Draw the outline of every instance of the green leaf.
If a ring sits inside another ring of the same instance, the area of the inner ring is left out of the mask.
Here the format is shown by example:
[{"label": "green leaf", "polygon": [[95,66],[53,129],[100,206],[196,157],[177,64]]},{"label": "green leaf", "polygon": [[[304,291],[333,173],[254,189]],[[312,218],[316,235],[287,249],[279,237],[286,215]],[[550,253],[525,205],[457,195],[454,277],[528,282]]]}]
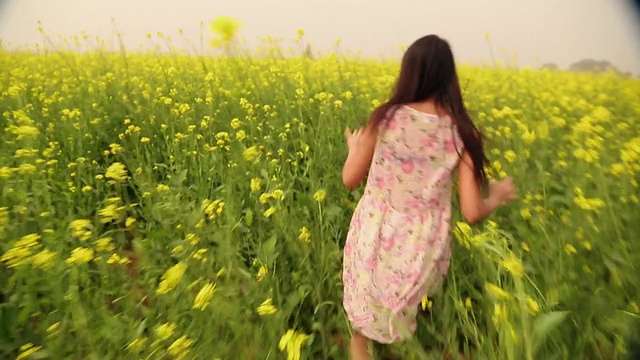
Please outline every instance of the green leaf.
[{"label": "green leaf", "polygon": [[251,226],[253,222],[253,211],[250,209],[246,209],[245,212],[245,223],[249,226]]},{"label": "green leaf", "polygon": [[265,243],[263,243],[262,249],[266,257],[268,258],[272,257],[270,255],[274,252],[276,244],[277,244],[277,237],[274,233]]},{"label": "green leaf", "polygon": [[554,311],[554,312],[539,314],[536,318],[534,322],[533,328],[534,344],[533,348],[535,353],[539,347],[543,344],[546,337],[556,328],[563,322],[570,312],[568,311]]},{"label": "green leaf", "polygon": [[145,319],[142,321],[141,322],[136,330],[136,337],[141,337],[143,334],[146,327],[147,319]]},{"label": "green leaf", "polygon": [[36,352],[30,355],[29,358],[29,359],[33,359],[35,360],[39,359],[43,359],[50,358],[51,357],[50,353],[47,350],[41,349]]}]

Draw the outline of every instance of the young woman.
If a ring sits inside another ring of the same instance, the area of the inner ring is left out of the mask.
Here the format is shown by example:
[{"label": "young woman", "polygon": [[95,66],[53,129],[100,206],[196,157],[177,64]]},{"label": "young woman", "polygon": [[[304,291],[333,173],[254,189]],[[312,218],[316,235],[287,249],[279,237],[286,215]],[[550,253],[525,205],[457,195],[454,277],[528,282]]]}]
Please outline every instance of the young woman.
[{"label": "young woman", "polygon": [[[409,339],[416,330],[416,316],[421,299],[439,286],[448,271],[451,247],[451,202],[453,172],[457,170],[460,206],[463,217],[470,223],[481,221],[500,206],[516,198],[515,186],[510,178],[489,184],[484,169],[486,161],[481,135],[468,114],[463,102],[453,54],[448,43],[434,34],[416,40],[404,54],[395,90],[389,101],[375,110],[366,126],[353,132],[344,130],[349,152],[342,173],[343,182],[348,189],[356,189],[368,173],[368,178],[365,189],[352,218],[344,251],[344,306],[353,330],[350,349],[351,359],[369,359],[368,348],[369,340],[390,343]],[[483,199],[481,188],[489,186],[488,197]]]}]

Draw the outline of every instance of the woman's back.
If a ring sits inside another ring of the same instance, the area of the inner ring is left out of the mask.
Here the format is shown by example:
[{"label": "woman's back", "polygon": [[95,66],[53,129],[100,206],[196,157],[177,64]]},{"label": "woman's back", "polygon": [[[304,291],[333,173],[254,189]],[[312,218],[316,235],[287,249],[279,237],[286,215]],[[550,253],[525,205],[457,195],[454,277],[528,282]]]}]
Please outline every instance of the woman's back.
[{"label": "woman's back", "polygon": [[463,144],[453,123],[449,116],[440,116],[424,112],[407,105],[399,106],[391,117],[386,119],[379,128],[378,137],[365,192],[369,196],[385,202],[393,209],[405,213],[422,213],[427,209],[448,211],[451,199],[451,175],[458,162],[463,149]]}]

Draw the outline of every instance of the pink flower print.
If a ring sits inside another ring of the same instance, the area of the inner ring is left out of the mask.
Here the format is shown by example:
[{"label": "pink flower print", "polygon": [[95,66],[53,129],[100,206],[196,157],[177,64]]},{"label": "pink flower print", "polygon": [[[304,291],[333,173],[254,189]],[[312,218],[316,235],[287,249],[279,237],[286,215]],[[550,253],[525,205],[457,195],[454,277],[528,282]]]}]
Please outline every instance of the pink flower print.
[{"label": "pink flower print", "polygon": [[386,160],[388,161],[394,158],[390,150],[386,149],[385,149],[381,151],[381,157]]},{"label": "pink flower print", "polygon": [[382,176],[376,176],[373,180],[374,185],[379,188],[384,188],[389,186],[386,185],[388,185],[385,178]]},{"label": "pink flower print", "polygon": [[395,116],[388,120],[387,122],[387,128],[391,130],[393,130],[397,127],[398,123],[397,117]]},{"label": "pink flower print", "polygon": [[407,214],[403,215],[403,222],[408,225],[410,226],[414,224],[414,220],[413,216],[409,215],[410,214]]},{"label": "pink flower print", "polygon": [[388,252],[389,251],[395,246],[395,236],[393,235],[385,237],[382,241],[381,246],[383,250]]},{"label": "pink flower print", "polygon": [[391,290],[389,296],[390,297],[395,297],[393,293],[394,291],[391,289],[394,289],[401,285],[404,281],[403,280],[403,276],[400,274],[394,272],[384,276],[384,283],[390,286],[386,290]]},{"label": "pink flower print", "polygon": [[412,160],[408,159],[402,161],[402,169],[405,174],[408,174],[413,172],[415,168],[414,162]]},{"label": "pink flower print", "polygon": [[419,199],[414,197],[409,199],[406,202],[406,206],[409,208],[416,210],[421,208],[425,206],[424,205],[422,201]]},{"label": "pink flower print", "polygon": [[422,138],[420,141],[420,145],[423,147],[429,148],[433,147],[436,143],[436,139],[430,136],[429,136]]},{"label": "pink flower print", "polygon": [[384,213],[390,210],[390,206],[386,203],[379,203],[378,208],[380,212]]},{"label": "pink flower print", "polygon": [[370,271],[374,270],[377,265],[378,262],[376,256],[374,255],[372,255],[365,260],[364,267],[366,271]]},{"label": "pink flower print", "polygon": [[344,251],[345,255],[350,256],[352,253],[354,248],[352,243],[351,242],[347,242],[344,247]]},{"label": "pink flower print", "polygon": [[374,186],[378,188],[389,188],[393,187],[394,177],[394,176],[390,174],[388,175],[379,175],[374,177],[373,182]]},{"label": "pink flower print", "polygon": [[457,151],[456,148],[456,146],[453,138],[446,140],[444,146],[445,144],[445,149],[447,152],[454,153]]}]

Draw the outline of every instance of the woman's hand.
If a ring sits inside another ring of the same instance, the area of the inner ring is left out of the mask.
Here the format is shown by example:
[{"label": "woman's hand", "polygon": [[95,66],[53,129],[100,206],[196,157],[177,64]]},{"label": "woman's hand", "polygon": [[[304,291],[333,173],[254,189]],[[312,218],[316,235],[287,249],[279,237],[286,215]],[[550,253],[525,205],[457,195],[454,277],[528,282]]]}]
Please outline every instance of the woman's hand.
[{"label": "woman's hand", "polygon": [[350,128],[346,128],[344,133],[350,153],[353,149],[359,148],[362,138],[363,130],[360,128],[356,129],[352,132]]},{"label": "woman's hand", "polygon": [[517,199],[517,195],[516,188],[513,181],[512,177],[507,177],[507,178],[500,180],[494,182],[490,184],[489,193],[489,198],[491,198],[500,206],[504,205],[508,203]]}]

